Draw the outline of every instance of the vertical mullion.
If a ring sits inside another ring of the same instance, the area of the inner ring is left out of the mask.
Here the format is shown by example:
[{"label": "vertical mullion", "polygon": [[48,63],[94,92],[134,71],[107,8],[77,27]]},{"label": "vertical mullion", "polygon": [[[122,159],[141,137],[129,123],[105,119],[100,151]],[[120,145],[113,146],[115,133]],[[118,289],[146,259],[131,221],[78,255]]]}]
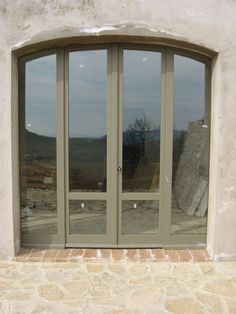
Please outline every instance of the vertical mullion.
[{"label": "vertical mullion", "polygon": [[[207,149],[207,157],[206,164],[208,167],[208,198],[207,203],[208,201],[207,226],[207,233],[206,237],[208,238],[211,230],[210,230],[208,222],[209,213],[209,209],[213,207],[209,205],[210,201],[210,195],[211,189],[209,188],[211,185],[211,174],[210,176],[211,166],[210,161],[212,145],[211,147],[211,116],[212,118],[211,109],[211,66],[210,62],[206,62],[208,63],[205,63],[205,124],[207,125],[206,136],[205,135],[206,140],[206,144],[205,149]],[[206,239],[206,243],[208,243],[208,239]]]},{"label": "vertical mullion", "polygon": [[[19,210],[21,210],[22,191],[24,185],[24,196],[25,198],[26,196],[26,188],[23,183],[22,181],[24,177],[25,179],[26,177],[26,173],[22,173],[22,169],[23,151],[24,151],[23,147],[25,147],[25,70],[26,66],[25,61],[21,60],[19,62],[19,116],[19,167],[19,193],[20,197],[19,204],[20,202]],[[20,217],[20,226],[21,242],[21,246],[23,242],[22,239],[22,223],[21,214]],[[26,172],[25,168],[23,172]]]},{"label": "vertical mullion", "polygon": [[66,48],[64,55],[64,87],[65,92],[64,95],[65,99],[64,104],[64,122],[65,126],[64,129],[64,142],[65,168],[65,178],[64,176],[65,184],[64,182],[65,190],[65,233],[66,237],[65,240],[66,244],[68,242],[69,234],[69,52]]},{"label": "vertical mullion", "polygon": [[58,220],[58,240],[60,244],[65,245],[65,187],[64,180],[65,170],[64,147],[64,139],[65,141],[64,132],[64,99],[65,101],[64,92],[64,69],[65,65],[64,56],[64,49],[62,48],[57,51],[57,108],[56,112],[57,126],[57,137],[56,141],[57,163],[57,198]]},{"label": "vertical mullion", "polygon": [[118,213],[117,217],[118,231],[118,243],[120,243],[122,232],[122,189],[123,167],[123,147],[122,143],[123,139],[123,124],[122,126],[123,120],[123,59],[124,49],[121,47],[119,47],[118,52],[118,135],[117,133],[118,152],[117,157],[118,155],[118,162],[117,166],[121,167],[122,171],[121,172],[117,172],[117,179],[118,187],[117,185],[118,194],[117,207]]},{"label": "vertical mullion", "polygon": [[171,215],[172,201],[171,203],[172,195],[172,166],[173,144],[173,107],[174,85],[174,54],[171,49],[167,48],[166,53],[165,76],[165,116],[165,150],[164,171],[163,175],[164,185],[164,218],[163,243],[164,245],[168,244],[168,240],[170,235],[171,219]]},{"label": "vertical mullion", "polygon": [[109,241],[112,244],[117,245],[117,178],[116,174],[117,162],[117,86],[118,82],[117,71],[117,45],[113,45],[108,48],[107,52],[108,64],[108,89],[107,112],[107,132],[108,136],[107,149],[107,156],[108,160],[107,167],[107,177],[108,181],[107,188],[107,232],[110,236]]},{"label": "vertical mullion", "polygon": [[208,151],[207,156],[207,161],[205,162],[209,163],[210,151],[210,139],[211,121],[211,68],[209,63],[205,63],[205,120],[204,122],[207,127],[206,146],[204,147],[206,147]]},{"label": "vertical mullion", "polygon": [[166,134],[166,94],[166,60],[167,56],[166,49],[162,52],[161,67],[161,118],[160,129],[161,127],[160,134],[160,190],[159,223],[159,227],[161,239],[161,241],[162,245],[165,241],[166,236],[165,235],[165,216],[166,211],[165,196],[165,162],[166,144],[165,140]]}]

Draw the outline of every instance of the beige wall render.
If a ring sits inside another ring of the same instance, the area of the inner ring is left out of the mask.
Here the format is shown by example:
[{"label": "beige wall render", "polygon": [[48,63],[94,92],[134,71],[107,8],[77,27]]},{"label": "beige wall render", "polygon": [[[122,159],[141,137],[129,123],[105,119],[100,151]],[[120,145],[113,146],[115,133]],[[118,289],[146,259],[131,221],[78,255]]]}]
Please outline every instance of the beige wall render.
[{"label": "beige wall render", "polygon": [[232,0],[164,0],[26,0],[0,0],[0,103],[1,107],[0,114],[0,227],[0,255],[11,258],[16,253],[20,246],[19,186],[18,181],[18,136],[17,109],[18,105],[17,94],[17,55],[23,52],[23,48],[30,45],[52,40],[55,45],[60,38],[73,37],[89,37],[93,40],[103,35],[113,35],[140,36],[148,38],[156,38],[159,43],[171,40],[179,41],[180,47],[183,42],[200,46],[219,55],[213,59],[212,80],[212,106],[210,188],[208,230],[207,246],[215,259],[231,259],[236,258],[236,110],[235,104],[236,100],[236,1]]}]

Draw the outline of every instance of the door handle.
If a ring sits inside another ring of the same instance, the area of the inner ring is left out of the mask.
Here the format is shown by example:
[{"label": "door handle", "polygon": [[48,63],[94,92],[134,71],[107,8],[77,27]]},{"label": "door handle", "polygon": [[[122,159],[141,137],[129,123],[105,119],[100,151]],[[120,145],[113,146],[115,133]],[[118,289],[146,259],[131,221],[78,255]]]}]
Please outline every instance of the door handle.
[{"label": "door handle", "polygon": [[118,172],[121,172],[122,170],[123,169],[119,166],[117,169]]}]

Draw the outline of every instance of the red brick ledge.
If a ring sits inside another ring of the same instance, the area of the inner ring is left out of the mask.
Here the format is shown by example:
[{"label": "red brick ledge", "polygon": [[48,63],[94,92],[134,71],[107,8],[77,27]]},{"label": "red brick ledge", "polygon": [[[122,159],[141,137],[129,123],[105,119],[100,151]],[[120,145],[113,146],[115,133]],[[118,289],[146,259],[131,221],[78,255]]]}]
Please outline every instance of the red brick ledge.
[{"label": "red brick ledge", "polygon": [[15,258],[16,261],[25,262],[29,261],[33,262],[109,262],[136,261],[141,262],[145,261],[154,262],[204,262],[212,260],[206,249],[187,249],[179,250],[157,249],[45,249],[23,249],[23,247]]}]

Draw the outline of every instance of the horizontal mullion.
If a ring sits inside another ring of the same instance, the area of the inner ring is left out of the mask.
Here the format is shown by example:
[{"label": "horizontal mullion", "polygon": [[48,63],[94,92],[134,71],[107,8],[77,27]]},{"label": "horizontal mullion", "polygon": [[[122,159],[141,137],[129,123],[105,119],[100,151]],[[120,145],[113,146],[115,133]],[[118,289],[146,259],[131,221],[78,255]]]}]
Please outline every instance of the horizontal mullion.
[{"label": "horizontal mullion", "polygon": [[107,200],[108,195],[107,192],[74,192],[69,192],[68,195],[68,199],[71,200]]},{"label": "horizontal mullion", "polygon": [[121,193],[121,200],[160,200],[160,193]]},{"label": "horizontal mullion", "polygon": [[170,235],[166,244],[165,243],[165,247],[174,248],[195,248],[206,247],[206,235]]},{"label": "horizontal mullion", "polygon": [[120,247],[124,246],[123,247],[128,245],[132,247],[139,247],[147,245],[149,246],[156,247],[160,246],[162,242],[161,239],[160,234],[155,234],[157,235],[121,235],[119,238],[119,242],[118,246]]},{"label": "horizontal mullion", "polygon": [[145,243],[147,242],[143,243],[133,244],[127,243],[119,244],[118,243],[117,248],[131,248],[135,249],[140,248],[140,249],[149,248],[154,248],[154,249],[158,248],[162,248],[162,244],[161,242],[157,242],[153,244],[154,243]]},{"label": "horizontal mullion", "polygon": [[26,245],[35,244],[50,245],[55,245],[60,243],[58,233],[54,234],[43,234],[39,232],[38,233],[34,233],[22,234],[21,241],[22,244],[28,244]]},{"label": "horizontal mullion", "polygon": [[[182,234],[177,235],[171,234],[169,236],[169,242],[170,244],[175,243],[177,244],[183,242],[183,243],[190,242],[190,243],[195,242],[199,244],[203,244],[206,242],[206,235],[192,234]],[[202,240],[202,243],[201,242]]]},{"label": "horizontal mullion", "polygon": [[68,246],[68,243],[76,243],[79,245],[84,245],[85,248],[87,243],[88,246],[88,244],[92,245],[106,243],[110,243],[109,238],[111,237],[107,234],[84,234],[78,233],[76,234],[70,234],[68,235],[67,244]]},{"label": "horizontal mullion", "polygon": [[97,248],[95,249],[102,248],[100,249],[105,248],[107,249],[112,248],[117,248],[117,244],[113,244],[104,242],[105,243],[100,243],[102,241],[98,240],[101,241],[98,243],[86,243],[88,242],[79,243],[78,241],[74,242],[70,242],[66,244],[66,248]]}]

